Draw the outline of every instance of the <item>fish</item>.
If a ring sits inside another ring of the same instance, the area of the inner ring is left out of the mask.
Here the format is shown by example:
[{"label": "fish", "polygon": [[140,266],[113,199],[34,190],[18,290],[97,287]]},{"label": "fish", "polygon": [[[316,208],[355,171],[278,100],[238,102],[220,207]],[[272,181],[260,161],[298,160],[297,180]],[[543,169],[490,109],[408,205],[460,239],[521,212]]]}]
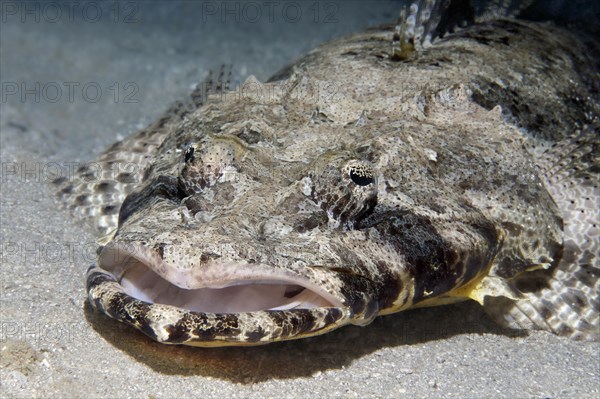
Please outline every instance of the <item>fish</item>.
[{"label": "fish", "polygon": [[598,211],[600,171],[600,86],[597,44],[557,25],[516,19],[524,4],[512,1],[488,2],[420,0],[401,5],[398,22],[346,36],[318,47],[261,83],[253,76],[232,88],[231,72],[223,67],[215,79],[212,74],[184,100],[176,103],[154,123],[106,149],[95,161],[81,166],[71,178],[61,177],[55,181],[59,198],[77,218],[93,226],[99,237],[98,261],[88,269],[86,277],[87,300],[95,309],[161,343],[205,347],[257,345],[316,336],[350,324],[366,326],[377,317],[411,309],[475,300],[501,325],[510,329],[543,330],[574,339],[598,341],[600,300]]}]

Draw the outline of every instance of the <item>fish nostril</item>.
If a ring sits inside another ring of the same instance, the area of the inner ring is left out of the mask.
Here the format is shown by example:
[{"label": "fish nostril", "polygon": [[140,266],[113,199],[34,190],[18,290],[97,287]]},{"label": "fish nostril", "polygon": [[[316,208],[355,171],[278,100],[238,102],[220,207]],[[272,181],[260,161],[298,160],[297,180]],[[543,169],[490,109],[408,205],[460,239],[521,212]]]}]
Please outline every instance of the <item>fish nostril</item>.
[{"label": "fish nostril", "polygon": [[166,244],[164,243],[160,243],[156,245],[155,244],[154,249],[158,255],[161,259],[164,259],[164,250],[166,246]]}]

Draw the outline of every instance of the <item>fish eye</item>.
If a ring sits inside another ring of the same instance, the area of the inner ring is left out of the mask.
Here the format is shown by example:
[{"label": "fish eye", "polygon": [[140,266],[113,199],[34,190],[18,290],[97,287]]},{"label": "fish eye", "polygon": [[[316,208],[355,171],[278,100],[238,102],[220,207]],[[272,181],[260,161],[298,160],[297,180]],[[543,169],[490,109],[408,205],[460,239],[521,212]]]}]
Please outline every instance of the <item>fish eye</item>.
[{"label": "fish eye", "polygon": [[185,153],[184,160],[185,163],[189,162],[194,160],[194,155],[195,147],[193,146],[189,146]]},{"label": "fish eye", "polygon": [[370,184],[374,183],[374,179],[373,172],[372,168],[367,165],[363,164],[358,164],[356,165],[352,165],[349,169],[349,176],[352,181],[356,184],[360,186],[366,186]]}]

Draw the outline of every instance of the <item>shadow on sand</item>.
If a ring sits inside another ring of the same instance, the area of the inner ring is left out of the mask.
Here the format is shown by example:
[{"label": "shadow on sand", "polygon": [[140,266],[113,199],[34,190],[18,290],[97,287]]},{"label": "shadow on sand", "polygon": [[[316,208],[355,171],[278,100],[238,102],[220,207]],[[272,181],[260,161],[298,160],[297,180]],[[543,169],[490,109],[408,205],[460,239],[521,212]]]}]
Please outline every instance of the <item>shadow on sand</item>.
[{"label": "shadow on sand", "polygon": [[378,318],[367,327],[347,326],[322,336],[255,347],[200,348],[159,344],[130,327],[114,321],[96,311],[86,302],[84,307],[87,320],[103,338],[138,361],[144,363],[156,371],[168,375],[198,375],[227,380],[237,383],[247,384],[273,379],[282,379],[310,376],[316,372],[331,369],[341,369],[351,364],[354,360],[383,348],[420,344],[466,334],[483,334],[488,333],[513,336],[526,334],[512,330],[502,329],[489,319],[478,304],[469,302],[434,308],[418,309]]}]

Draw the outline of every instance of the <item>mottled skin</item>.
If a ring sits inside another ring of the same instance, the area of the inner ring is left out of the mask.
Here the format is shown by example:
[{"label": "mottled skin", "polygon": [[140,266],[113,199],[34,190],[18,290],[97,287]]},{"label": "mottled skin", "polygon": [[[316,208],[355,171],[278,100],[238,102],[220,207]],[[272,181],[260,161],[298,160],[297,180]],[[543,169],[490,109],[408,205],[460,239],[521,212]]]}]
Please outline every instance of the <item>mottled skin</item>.
[{"label": "mottled skin", "polygon": [[[118,225],[118,231],[100,253],[99,263],[88,272],[89,299],[96,308],[162,342],[204,346],[249,345],[316,335],[349,323],[367,325],[374,317],[418,306],[430,306],[471,298],[479,300],[496,317],[515,327],[544,328],[566,335],[594,336],[598,324],[597,241],[590,247],[592,276],[575,288],[584,299],[580,321],[554,315],[553,303],[533,306],[542,319],[531,323],[508,317],[517,299],[529,300],[510,283],[517,277],[542,272],[552,280],[563,251],[563,214],[548,190],[552,191],[551,179],[539,174],[547,164],[540,148],[573,135],[580,126],[598,122],[597,88],[591,84],[597,71],[574,36],[557,28],[510,20],[501,20],[470,27],[400,60],[390,55],[394,29],[389,26],[350,36],[319,47],[263,85],[251,78],[235,90],[210,95],[201,107],[183,117],[166,118],[156,127],[107,152],[100,161],[128,162],[132,142],[139,146],[141,173],[128,183],[98,180],[84,186],[61,181],[63,195],[106,233]],[[302,278],[320,288],[333,306],[304,309],[226,313],[195,312],[167,305],[150,304],[127,295],[117,281],[130,262],[153,264],[154,272],[182,288],[195,289],[218,284],[221,280],[268,274]],[[111,201],[93,201],[108,184],[115,191]],[[597,230],[584,229],[593,242],[597,240]],[[595,180],[589,191],[598,198]],[[575,96],[589,100],[573,104]],[[124,251],[134,258],[122,258]]]}]

